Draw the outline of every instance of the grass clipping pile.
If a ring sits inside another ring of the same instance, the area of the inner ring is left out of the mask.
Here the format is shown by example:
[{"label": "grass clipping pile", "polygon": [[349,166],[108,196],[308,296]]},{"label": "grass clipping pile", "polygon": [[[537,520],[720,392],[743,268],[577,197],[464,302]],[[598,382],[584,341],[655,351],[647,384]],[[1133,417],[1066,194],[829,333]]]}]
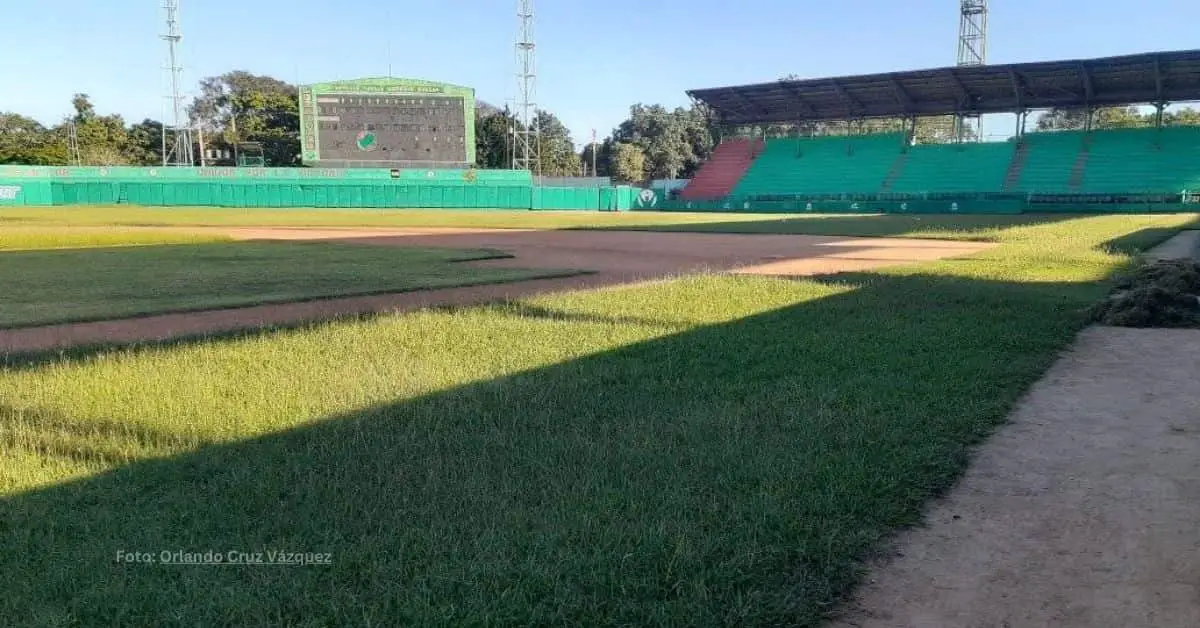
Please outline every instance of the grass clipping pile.
[{"label": "grass clipping pile", "polygon": [[1191,327],[1200,328],[1200,261],[1187,260],[1162,260],[1142,266],[1118,283],[1108,297],[1093,308],[1093,317],[1096,322],[1107,325],[1129,327],[1165,327],[1178,328]]}]

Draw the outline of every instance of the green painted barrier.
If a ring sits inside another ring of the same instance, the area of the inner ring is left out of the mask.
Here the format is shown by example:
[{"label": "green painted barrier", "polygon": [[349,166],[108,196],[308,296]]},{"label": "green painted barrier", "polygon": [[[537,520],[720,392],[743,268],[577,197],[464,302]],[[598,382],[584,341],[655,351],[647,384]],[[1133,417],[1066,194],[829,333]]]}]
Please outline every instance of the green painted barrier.
[{"label": "green painted barrier", "polygon": [[35,181],[30,181],[7,179],[0,177],[0,206],[49,206],[53,204],[51,183],[47,180]]},{"label": "green painted barrier", "polygon": [[912,198],[885,198],[854,200],[814,198],[810,200],[799,199],[773,200],[728,199],[709,201],[664,200],[653,208],[660,211],[697,212],[770,213],[831,213],[843,214],[864,213],[962,214],[1077,213],[1167,213],[1200,211],[1200,202],[1145,201],[1116,199],[1080,199],[1061,202],[1047,202],[1020,195],[999,198],[969,194],[958,197],[927,198],[935,195],[916,195]]},{"label": "green painted barrier", "polygon": [[330,170],[291,168],[125,168],[0,166],[0,206],[129,205],[156,206],[204,206],[246,208],[256,207],[510,209],[620,211],[632,209],[642,191],[631,187],[535,187],[529,171],[445,170]]},{"label": "green painted barrier", "polygon": [[398,181],[417,184],[462,185],[490,184],[499,185],[533,185],[533,177],[529,171],[506,170],[446,169],[389,169],[371,168],[349,169],[299,168],[245,168],[223,167],[198,168],[96,167],[0,166],[0,180],[17,179],[51,179],[58,180],[75,179],[124,181],[139,180],[151,181],[216,180],[232,182],[280,181],[284,180],[307,181],[340,181],[347,180]]},{"label": "green painted barrier", "polygon": [[163,168],[0,166],[0,206],[109,205],[255,207],[509,209],[541,210],[660,211],[784,213],[916,213],[1011,214],[1027,212],[1050,213],[1159,213],[1200,211],[1200,195],[1193,193],[1125,197],[1076,195],[1043,196],[1020,193],[827,195],[785,198],[733,198],[700,202],[665,199],[661,191],[624,187],[536,187],[529,171],[473,170],[266,168]]}]

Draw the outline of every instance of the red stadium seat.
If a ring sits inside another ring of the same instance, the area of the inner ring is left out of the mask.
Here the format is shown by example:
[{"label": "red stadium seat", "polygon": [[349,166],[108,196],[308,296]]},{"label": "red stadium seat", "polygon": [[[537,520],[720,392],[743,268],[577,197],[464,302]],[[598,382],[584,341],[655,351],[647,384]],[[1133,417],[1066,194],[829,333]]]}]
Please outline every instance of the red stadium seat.
[{"label": "red stadium seat", "polygon": [[685,200],[708,200],[725,198],[730,194],[763,147],[763,140],[755,139],[738,138],[724,141],[716,147],[710,159],[699,170],[695,176],[681,192],[679,197]]}]

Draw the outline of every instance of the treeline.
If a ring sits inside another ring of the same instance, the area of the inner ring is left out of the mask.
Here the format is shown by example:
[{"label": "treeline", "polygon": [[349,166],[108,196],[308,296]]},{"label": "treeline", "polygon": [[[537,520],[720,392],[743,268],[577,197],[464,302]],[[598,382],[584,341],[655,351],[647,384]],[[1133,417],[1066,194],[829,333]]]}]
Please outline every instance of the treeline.
[{"label": "treeline", "polygon": [[86,94],[77,94],[73,99],[74,114],[53,127],[46,127],[34,119],[14,113],[0,113],[0,164],[49,165],[64,165],[70,163],[70,128],[74,126],[82,163],[99,165],[150,165],[161,162],[162,123],[149,119],[128,126],[118,115],[99,116]]},{"label": "treeline", "polygon": [[[1093,113],[1092,128],[1099,129],[1132,128],[1147,128],[1157,125],[1156,114],[1152,111],[1144,111],[1137,106],[1099,108]],[[1087,127],[1087,114],[1086,110],[1070,109],[1055,109],[1044,114],[1036,121],[1036,130],[1041,131],[1070,130],[1080,130]],[[1187,107],[1164,111],[1163,118],[1163,125],[1200,125],[1200,111]]]},{"label": "treeline", "polygon": [[[74,129],[79,162],[85,165],[112,166],[150,166],[162,163],[162,122],[149,119],[130,125],[119,115],[99,115],[87,94],[75,94],[72,103],[73,113],[57,125],[47,127],[32,118],[15,113],[0,113],[0,164],[61,165],[72,164],[71,133]],[[299,120],[297,87],[276,79],[243,72],[233,72],[207,79],[200,83],[200,93],[187,108],[197,134],[195,141],[203,134],[206,150],[230,154],[234,145],[241,142],[261,142],[269,166],[296,166],[299,153]]]},{"label": "treeline", "polygon": [[[533,123],[540,139],[540,171],[549,176],[610,176],[622,181],[639,182],[653,178],[690,177],[701,162],[710,154],[715,140],[703,117],[695,108],[668,110],[661,106],[634,105],[628,119],[597,145],[576,146],[566,125],[550,111],[537,110]],[[206,152],[231,156],[239,142],[261,143],[268,167],[299,166],[300,136],[298,87],[272,77],[237,71],[201,80],[197,97],[186,108],[192,127],[198,131],[193,142],[203,136]],[[129,125],[120,115],[99,115],[87,94],[77,94],[72,101],[74,113],[54,126],[46,126],[32,118],[16,113],[0,113],[0,164],[66,165],[74,161],[70,150],[72,126],[77,140],[79,162],[85,165],[122,166],[150,166],[162,163],[162,123],[151,119]],[[477,166],[485,168],[511,168],[514,134],[522,126],[509,111],[480,102],[476,117]]]},{"label": "treeline", "polygon": [[[533,122],[540,138],[540,171],[547,176],[603,176],[623,182],[643,182],[653,179],[690,178],[711,153],[720,136],[698,107],[668,109],[660,105],[636,104],[630,108],[628,118],[601,141],[577,147],[567,126],[551,112],[538,110]],[[206,150],[229,156],[239,142],[261,143],[267,166],[299,166],[300,141],[298,87],[272,77],[237,71],[201,80],[199,94],[186,109],[194,128],[203,134]],[[130,125],[119,115],[99,115],[87,94],[77,94],[72,101],[73,114],[50,128],[18,113],[0,113],[0,164],[63,165],[73,162],[71,132],[74,128],[79,163],[90,165],[154,165],[162,163],[162,122],[147,119]],[[514,132],[522,127],[510,111],[479,103],[476,118],[477,166],[484,168],[509,168],[512,164]],[[729,134],[748,133],[777,137],[816,134],[868,133],[902,129],[901,120],[870,120],[859,122],[814,123],[799,125],[771,125],[754,129],[729,129]],[[1092,128],[1113,128],[1154,126],[1155,116],[1136,107],[1111,107],[1095,111]],[[1086,111],[1053,110],[1038,118],[1035,129],[1044,131],[1086,128]],[[948,141],[954,137],[952,118],[920,119],[915,133],[919,142]],[[1200,124],[1200,112],[1187,108],[1165,113],[1164,124]]]}]

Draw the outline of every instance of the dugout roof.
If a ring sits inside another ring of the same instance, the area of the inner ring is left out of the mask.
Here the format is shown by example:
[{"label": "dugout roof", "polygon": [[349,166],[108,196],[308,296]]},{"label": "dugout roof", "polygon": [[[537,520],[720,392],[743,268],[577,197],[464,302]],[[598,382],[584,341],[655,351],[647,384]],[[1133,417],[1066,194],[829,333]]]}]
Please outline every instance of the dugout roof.
[{"label": "dugout roof", "polygon": [[725,124],[758,124],[780,122],[849,120],[864,118],[964,114],[1002,113],[1057,107],[1068,108],[1200,100],[1200,49],[1091,59],[959,67],[818,79],[786,80],[751,85],[693,90],[687,94],[709,106]]}]

